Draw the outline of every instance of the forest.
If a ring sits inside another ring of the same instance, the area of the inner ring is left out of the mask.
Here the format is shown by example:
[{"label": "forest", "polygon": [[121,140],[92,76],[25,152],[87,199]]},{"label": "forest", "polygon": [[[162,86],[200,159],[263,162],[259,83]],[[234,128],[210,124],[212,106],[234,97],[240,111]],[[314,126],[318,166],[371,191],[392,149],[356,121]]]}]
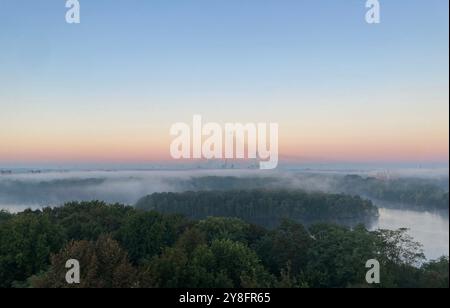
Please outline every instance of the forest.
[{"label": "forest", "polygon": [[[269,229],[234,218],[209,217],[198,221],[178,214],[165,214],[154,211],[146,211],[118,204],[98,202],[69,203],[61,207],[30,210],[15,214],[0,212],[0,287],[33,288],[80,288],[84,287],[101,288],[268,288],[286,288],[411,287],[448,287],[449,261],[447,256],[435,261],[425,262],[421,246],[406,234],[406,230],[389,231],[385,230],[368,231],[361,225],[352,229],[332,224],[316,224],[305,226],[290,220],[284,220],[276,227]],[[381,265],[381,285],[368,285],[365,280],[366,271],[365,264],[368,259],[377,259]],[[68,259],[78,259],[81,266],[81,284],[68,285],[65,280],[66,269],[65,264]]]},{"label": "forest", "polygon": [[420,210],[449,210],[449,201],[448,180],[442,182],[423,179],[395,179],[381,180],[370,177],[366,178],[356,175],[350,175],[343,178],[338,185],[338,190],[342,191],[346,193],[361,195],[371,199],[394,203],[399,207]]},{"label": "forest", "polygon": [[369,224],[378,217],[378,210],[372,203],[357,196],[351,196],[339,194],[311,193],[300,190],[233,190],[229,191],[220,191],[173,193],[156,193],[141,199],[136,205],[137,209],[150,210],[165,213],[175,213],[182,214],[192,219],[204,219],[211,216],[216,217],[230,217],[239,218],[247,222],[270,228],[276,227],[283,219],[290,219],[296,222],[308,225],[313,223],[328,222],[350,226],[354,226],[358,224]]},{"label": "forest", "polygon": [[448,177],[442,178],[379,178],[357,175],[325,174],[318,174],[303,172],[293,172],[269,174],[265,176],[256,176],[251,173],[243,174],[239,176],[226,176],[208,175],[200,172],[197,176],[181,172],[165,172],[154,174],[150,172],[113,173],[109,172],[87,172],[78,174],[65,173],[45,174],[38,174],[31,178],[27,176],[11,175],[0,176],[0,204],[7,208],[12,205],[21,206],[35,206],[60,205],[75,200],[101,200],[111,203],[135,204],[143,196],[159,192],[217,191],[262,190],[280,190],[318,192],[329,194],[343,194],[362,197],[370,200],[383,207],[435,212],[448,212],[449,208]]},{"label": "forest", "polygon": [[442,179],[401,178],[383,179],[368,176],[352,175],[299,174],[301,173],[282,177],[225,177],[209,176],[193,178],[189,181],[182,182],[182,190],[187,191],[220,190],[240,190],[244,189],[248,190],[261,188],[273,190],[285,189],[294,190],[301,189],[309,191],[320,191],[325,193],[346,194],[361,196],[368,199],[383,202],[383,204],[392,207],[419,210],[427,210],[431,211],[440,210],[449,210],[449,199],[448,178]]}]

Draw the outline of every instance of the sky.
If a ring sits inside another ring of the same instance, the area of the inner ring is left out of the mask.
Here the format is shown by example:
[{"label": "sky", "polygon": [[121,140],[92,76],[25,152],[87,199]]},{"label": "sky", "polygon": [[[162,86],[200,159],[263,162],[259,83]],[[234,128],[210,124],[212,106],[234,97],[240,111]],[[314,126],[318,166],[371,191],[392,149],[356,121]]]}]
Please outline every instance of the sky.
[{"label": "sky", "polygon": [[176,122],[192,123],[193,114],[200,114],[206,122],[277,122],[280,127],[280,153],[282,157],[300,161],[387,162],[448,162],[449,152],[449,7],[448,0],[381,0],[381,24],[372,25],[365,22],[366,6],[363,0],[81,0],[81,24],[65,23],[65,0],[0,0],[0,164],[83,162],[133,163],[168,160],[171,140],[168,129]]}]

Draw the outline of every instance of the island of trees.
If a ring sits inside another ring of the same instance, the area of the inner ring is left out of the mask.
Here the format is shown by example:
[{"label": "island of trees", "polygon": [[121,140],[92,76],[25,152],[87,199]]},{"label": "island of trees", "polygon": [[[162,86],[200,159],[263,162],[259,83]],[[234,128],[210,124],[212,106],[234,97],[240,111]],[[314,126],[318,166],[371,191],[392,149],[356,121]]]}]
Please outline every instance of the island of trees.
[{"label": "island of trees", "polygon": [[173,213],[182,214],[192,219],[204,219],[211,216],[216,217],[230,217],[239,218],[247,222],[270,228],[276,227],[283,219],[289,219],[307,225],[314,223],[324,222],[352,226],[359,224],[369,224],[378,217],[378,209],[370,202],[359,197],[339,194],[311,193],[298,190],[237,190],[225,191],[190,192],[180,193],[156,193],[141,199],[136,205],[137,209],[152,210],[163,213]]}]

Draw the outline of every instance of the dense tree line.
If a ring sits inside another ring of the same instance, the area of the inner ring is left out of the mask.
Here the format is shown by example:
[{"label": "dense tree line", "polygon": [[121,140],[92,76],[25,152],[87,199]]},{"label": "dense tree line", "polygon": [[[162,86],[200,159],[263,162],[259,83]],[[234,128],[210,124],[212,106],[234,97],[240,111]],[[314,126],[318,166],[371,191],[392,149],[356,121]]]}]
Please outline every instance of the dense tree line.
[{"label": "dense tree line", "polygon": [[357,195],[364,196],[368,198],[393,203],[398,207],[402,207],[421,210],[449,210],[449,200],[448,181],[446,188],[428,180],[416,179],[398,179],[382,180],[370,177],[366,178],[356,175],[352,176],[346,176],[343,180],[339,181],[337,189],[344,192]]},{"label": "dense tree line", "polygon": [[240,218],[247,222],[271,228],[277,226],[282,220],[287,218],[303,224],[308,224],[322,222],[332,222],[352,226],[362,223],[368,223],[377,217],[379,211],[372,203],[359,197],[339,194],[309,193],[297,190],[288,191],[282,190],[248,190],[244,191],[217,191],[174,193],[156,193],[141,199],[137,204],[137,208],[147,210],[153,210],[164,213],[179,213],[193,219],[203,219],[211,216]]},{"label": "dense tree line", "polygon": [[275,190],[284,189],[295,190],[300,188],[308,190],[340,193],[363,196],[369,199],[378,201],[395,208],[403,208],[419,210],[449,210],[449,200],[448,179],[430,179],[408,178],[383,179],[353,175],[344,176],[338,175],[310,174],[304,174],[300,173],[291,175],[284,177],[228,177],[210,176],[194,178],[180,183],[176,180],[173,184],[179,186],[177,190],[186,191],[208,191],[251,190],[263,188],[269,190]]},{"label": "dense tree line", "polygon": [[[192,287],[199,288],[222,287],[368,287],[365,281],[365,262],[370,259],[377,259],[381,264],[381,287],[448,287],[448,258],[424,264],[420,246],[407,236],[405,230],[368,232],[362,225],[352,229],[330,224],[318,224],[307,227],[288,220],[283,221],[279,226],[270,230],[233,218],[210,217],[199,221],[193,221],[178,215],[167,215],[152,211],[148,212],[120,205],[108,205],[101,202],[71,203],[59,208],[28,211],[12,215],[3,213],[1,217],[6,217],[0,224],[0,287],[127,287]],[[65,281],[67,259],[78,259],[81,266],[81,284],[69,286]]]}]

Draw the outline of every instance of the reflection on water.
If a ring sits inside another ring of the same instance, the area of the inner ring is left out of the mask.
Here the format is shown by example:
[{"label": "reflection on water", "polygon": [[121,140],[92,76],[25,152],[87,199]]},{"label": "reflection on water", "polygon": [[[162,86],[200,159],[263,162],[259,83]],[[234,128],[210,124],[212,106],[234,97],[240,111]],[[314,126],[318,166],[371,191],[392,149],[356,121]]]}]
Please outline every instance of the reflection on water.
[{"label": "reflection on water", "polygon": [[420,242],[424,247],[425,256],[429,259],[436,259],[444,255],[449,255],[449,219],[448,212],[442,215],[425,212],[420,212],[405,210],[399,210],[379,208],[380,218],[373,228],[374,229],[388,229],[393,230],[401,228],[406,228],[411,229],[409,233],[415,240]]}]

